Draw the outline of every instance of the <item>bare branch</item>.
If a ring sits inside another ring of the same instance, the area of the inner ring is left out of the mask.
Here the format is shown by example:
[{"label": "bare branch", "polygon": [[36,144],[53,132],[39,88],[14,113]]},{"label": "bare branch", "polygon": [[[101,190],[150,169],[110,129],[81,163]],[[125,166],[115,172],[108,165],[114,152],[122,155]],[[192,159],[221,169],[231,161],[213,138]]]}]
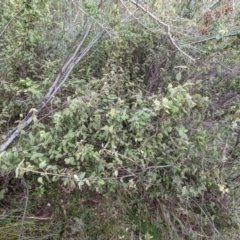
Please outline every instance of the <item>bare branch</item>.
[{"label": "bare branch", "polygon": [[154,32],[150,29],[143,23],[138,19],[137,18],[136,16],[135,18],[135,13],[137,12],[138,8],[135,9],[134,12],[131,12],[126,5],[122,0],[120,0],[121,3],[125,8],[129,14],[129,16],[125,17],[127,18],[123,20],[125,21],[121,21],[121,23],[125,22],[127,19],[131,18],[135,19],[138,23],[148,30],[148,31],[152,32]]},{"label": "bare branch", "polygon": [[171,34],[171,29],[170,25],[169,25],[162,21],[157,18],[156,16],[146,9],[141,5],[139,3],[132,0],[129,1],[138,7],[144,12],[146,13],[153,19],[158,23],[163,26],[167,29],[167,33],[172,43],[177,49],[180,52],[185,56],[191,60],[191,61],[195,61],[195,59],[193,58],[180,48],[176,43]]},{"label": "bare branch", "polygon": [[90,15],[83,9],[77,4],[72,0],[72,3],[82,12],[90,18],[101,27],[101,28],[107,32],[110,37],[111,35],[111,33],[107,30],[105,26],[104,26],[98,21],[93,17]]},{"label": "bare branch", "polygon": [[2,36],[8,27],[15,18],[25,9],[25,6],[19,10],[9,21],[4,28],[0,34],[0,38]]},{"label": "bare branch", "polygon": [[11,143],[20,135],[21,131],[31,124],[34,118],[37,117],[42,110],[51,100],[54,97],[61,87],[67,80],[69,76],[74,68],[85,56],[91,49],[100,39],[104,34],[106,32],[104,31],[97,35],[83,51],[78,54],[79,51],[89,34],[92,26],[92,24],[90,24],[90,25],[85,34],[85,35],[80,43],[77,47],[73,54],[69,59],[61,68],[54,82],[50,88],[43,101],[38,107],[36,112],[31,113],[30,115],[25,118],[26,119],[13,130],[10,136],[5,143],[0,146],[0,153],[6,150]]},{"label": "bare branch", "polygon": [[19,240],[23,240],[24,238],[24,223],[25,221],[27,208],[29,199],[29,189],[27,184],[24,178],[23,177],[22,182],[24,186],[26,198],[25,203],[23,214],[21,224],[21,228],[20,233]]},{"label": "bare branch", "polygon": [[206,217],[209,223],[213,228],[216,233],[218,234],[221,239],[224,239],[222,235],[215,226],[214,222],[210,219],[212,218],[210,217],[208,212],[204,211],[204,209],[192,198],[190,199],[198,206],[201,211],[201,213],[203,213]]},{"label": "bare branch", "polygon": [[142,168],[135,160],[130,158],[115,151],[110,151],[105,148],[101,151],[108,153],[106,154],[116,155],[126,160],[129,160],[130,161],[139,167]]},{"label": "bare branch", "polygon": [[219,3],[221,2],[221,0],[217,0],[217,1],[208,7],[208,9],[211,9]]},{"label": "bare branch", "polygon": [[[217,40],[216,37],[217,36],[214,36],[212,37],[201,39],[197,41],[191,43],[191,45],[202,43],[213,40]],[[228,34],[223,36],[223,38],[231,37],[238,36],[240,32],[236,32],[234,33]]]},{"label": "bare branch", "polygon": [[28,38],[25,38],[22,44],[17,48],[13,54],[7,57],[3,58],[0,59],[0,61],[8,60],[9,59],[13,57],[20,51],[22,47],[25,43],[27,39]]},{"label": "bare branch", "polygon": [[89,28],[87,30],[85,35],[73,54],[69,59],[63,66],[60,70],[57,76],[57,77],[49,90],[45,97],[45,98],[49,99],[52,94],[54,90],[57,86],[56,86],[62,76],[65,72],[69,66],[75,59],[76,56],[78,52],[82,46],[88,35],[92,27],[92,24],[90,24]]}]

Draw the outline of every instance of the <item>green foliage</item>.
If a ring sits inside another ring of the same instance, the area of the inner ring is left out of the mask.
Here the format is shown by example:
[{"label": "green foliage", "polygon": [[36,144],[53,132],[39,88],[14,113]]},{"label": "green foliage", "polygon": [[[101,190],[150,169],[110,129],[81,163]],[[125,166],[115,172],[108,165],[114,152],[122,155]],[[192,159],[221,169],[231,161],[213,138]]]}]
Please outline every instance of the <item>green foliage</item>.
[{"label": "green foliage", "polygon": [[35,189],[34,195],[35,195],[40,198],[44,195],[45,191],[45,190],[44,186],[41,185],[39,186]]},{"label": "green foliage", "polygon": [[[240,147],[233,148],[234,142],[233,137],[238,132],[239,112],[239,103],[228,97],[230,93],[239,94],[239,65],[236,61],[239,51],[236,39],[225,41],[225,37],[231,26],[228,16],[215,20],[208,32],[214,36],[214,41],[203,41],[196,56],[199,63],[190,64],[186,61],[173,43],[182,45],[184,50],[190,40],[198,40],[199,35],[193,29],[191,20],[177,30],[173,28],[172,37],[176,37],[176,43],[169,39],[169,35],[159,33],[159,28],[149,16],[138,12],[136,16],[145,20],[143,24],[135,18],[121,25],[121,19],[127,12],[125,7],[108,1],[102,8],[98,7],[95,1],[83,1],[82,8],[70,4],[39,1],[35,0],[28,4],[23,1],[5,1],[1,24],[1,29],[13,18],[0,41],[0,57],[2,61],[0,89],[2,110],[0,116],[1,141],[5,140],[8,134],[5,129],[10,130],[17,124],[21,133],[18,140],[8,149],[0,154],[0,171],[3,176],[15,171],[16,177],[38,175],[34,178],[37,183],[32,196],[42,199],[48,195],[51,200],[60,194],[61,189],[79,190],[83,193],[92,192],[94,196],[104,196],[114,202],[113,197],[121,197],[125,216],[130,217],[145,239],[155,239],[158,234],[174,239],[182,239],[186,236],[195,239],[199,237],[214,238],[223,234],[227,235],[239,227],[239,220],[234,214],[234,194],[236,194],[234,176],[238,175],[239,167],[237,161]],[[95,23],[89,39],[101,30],[104,22],[108,37],[102,38],[83,61],[74,69],[68,81],[50,103],[29,129],[22,129],[22,121],[27,114],[34,112],[43,99],[62,62],[67,59],[82,36],[78,29],[85,29],[85,21],[91,21]],[[87,236],[96,221],[99,225],[94,227],[95,236],[101,232],[108,236],[111,231],[119,222],[116,216],[112,222],[101,223],[101,215],[95,216],[93,212],[79,210],[76,206],[81,199],[75,198],[70,200],[68,214],[64,211],[64,218],[71,219],[63,233],[64,237],[80,234]],[[156,8],[156,12],[163,12],[161,16],[172,24],[178,18],[177,3],[168,11],[152,0],[151,7]],[[188,1],[189,19],[199,15],[196,6],[198,1]],[[137,218],[128,215],[131,208],[141,213]],[[116,233],[123,237],[127,235],[125,225]],[[71,19],[72,10],[77,13],[75,20]],[[63,206],[58,204],[55,212],[60,212]],[[1,198],[5,199],[6,191],[1,191]],[[106,213],[120,211],[117,207]],[[142,214],[141,207],[150,214]],[[229,64],[233,71],[227,72]],[[139,198],[144,207],[138,205]],[[79,28],[75,27],[79,22]]]},{"label": "green foliage", "polygon": [[[138,66],[143,67],[146,62],[134,63],[130,57],[139,46],[135,43],[128,52],[130,42],[120,39],[114,42],[112,47],[108,42],[106,52],[114,48],[116,52],[105,63],[102,70],[103,77],[97,80],[93,79],[88,82],[84,81],[79,81],[74,84],[77,90],[75,97],[68,98],[68,107],[54,114],[50,126],[39,126],[37,121],[34,127],[39,127],[34,136],[31,132],[23,134],[25,140],[21,146],[21,150],[12,149],[5,153],[5,159],[23,159],[17,170],[20,175],[26,172],[40,172],[49,181],[55,181],[61,178],[65,186],[82,188],[87,187],[98,192],[108,191],[114,192],[118,189],[128,189],[133,194],[142,189],[143,193],[151,199],[160,198],[184,206],[188,198],[200,205],[199,198],[210,191],[212,194],[221,195],[223,190],[217,186],[224,184],[219,167],[222,162],[222,154],[218,150],[219,139],[212,139],[212,144],[208,147],[208,143],[212,135],[208,131],[204,130],[201,124],[207,113],[209,99],[198,93],[190,94],[191,83],[179,84],[169,84],[167,89],[161,90],[149,97],[145,96],[143,90],[144,82],[138,70],[135,74],[139,77],[132,77],[132,73],[128,68]],[[187,213],[182,208],[183,214],[193,219],[202,212],[198,208]],[[221,213],[213,212],[214,216]],[[204,216],[201,217],[207,221]]]}]

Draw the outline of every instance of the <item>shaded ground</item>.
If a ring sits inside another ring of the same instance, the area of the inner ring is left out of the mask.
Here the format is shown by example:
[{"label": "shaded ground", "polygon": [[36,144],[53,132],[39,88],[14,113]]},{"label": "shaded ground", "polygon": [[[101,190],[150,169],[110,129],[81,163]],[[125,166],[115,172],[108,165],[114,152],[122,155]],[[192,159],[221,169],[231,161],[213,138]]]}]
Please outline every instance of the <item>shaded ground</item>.
[{"label": "shaded ground", "polygon": [[25,180],[28,184],[29,192],[27,209],[22,228],[22,218],[26,201],[26,190],[21,179],[14,179],[12,175],[1,179],[1,184],[6,190],[3,199],[0,200],[0,240],[10,240],[19,239],[21,230],[24,230],[22,239],[80,239],[123,239],[138,240],[140,236],[146,239],[160,239],[160,227],[161,223],[151,224],[150,216],[135,205],[131,207],[131,202],[125,204],[122,199],[103,194],[93,193],[86,191],[81,192],[77,190],[73,191],[57,186],[57,184],[52,184],[40,191],[38,186],[30,184],[37,181],[34,179]]}]

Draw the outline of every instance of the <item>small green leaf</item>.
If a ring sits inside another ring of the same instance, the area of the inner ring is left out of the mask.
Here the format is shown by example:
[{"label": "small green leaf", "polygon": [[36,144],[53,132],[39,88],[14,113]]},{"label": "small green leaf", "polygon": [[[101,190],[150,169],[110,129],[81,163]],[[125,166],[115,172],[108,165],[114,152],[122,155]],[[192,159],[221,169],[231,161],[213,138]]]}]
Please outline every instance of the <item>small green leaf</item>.
[{"label": "small green leaf", "polygon": [[116,109],[113,109],[113,107],[110,111],[111,118],[112,116],[113,118],[116,114]]},{"label": "small green leaf", "polygon": [[37,181],[42,184],[43,184],[43,180],[42,177],[38,177]]},{"label": "small green leaf", "polygon": [[75,163],[75,159],[72,157],[68,157],[70,158],[66,158],[65,161],[66,164],[70,164],[74,165]]},{"label": "small green leaf", "polygon": [[110,133],[114,132],[113,131],[113,125],[111,125],[108,130],[109,130]]},{"label": "small green leaf", "polygon": [[105,183],[103,179],[99,179],[98,182],[99,185],[104,185]]},{"label": "small green leaf", "polygon": [[83,172],[78,176],[81,181],[85,176],[86,172]]},{"label": "small green leaf", "polygon": [[75,173],[74,175],[74,179],[77,181],[79,181],[79,179],[77,175]]},{"label": "small green leaf", "polygon": [[188,194],[188,192],[186,186],[183,186],[182,191],[182,195],[184,196]]},{"label": "small green leaf", "polygon": [[34,152],[31,157],[31,160],[38,159],[36,158],[40,158],[44,155],[42,153]]},{"label": "small green leaf", "polygon": [[216,40],[218,40],[222,39],[222,34],[217,34],[216,36]]},{"label": "small green leaf", "polygon": [[118,172],[117,168],[114,172],[114,176],[117,177],[118,176]]},{"label": "small green leaf", "polygon": [[5,194],[7,191],[7,189],[2,189],[0,192],[0,200],[4,199]]},{"label": "small green leaf", "polygon": [[159,111],[160,109],[160,101],[156,99],[153,101],[153,102],[155,106],[155,111]]},{"label": "small green leaf", "polygon": [[91,185],[88,179],[85,180],[87,181],[85,181],[88,186],[90,187]]},{"label": "small green leaf", "polygon": [[176,78],[179,82],[180,81],[182,77],[181,73],[179,73],[181,72],[177,73]]},{"label": "small green leaf", "polygon": [[16,178],[18,178],[19,173],[19,169],[17,168],[16,167],[15,174]]}]

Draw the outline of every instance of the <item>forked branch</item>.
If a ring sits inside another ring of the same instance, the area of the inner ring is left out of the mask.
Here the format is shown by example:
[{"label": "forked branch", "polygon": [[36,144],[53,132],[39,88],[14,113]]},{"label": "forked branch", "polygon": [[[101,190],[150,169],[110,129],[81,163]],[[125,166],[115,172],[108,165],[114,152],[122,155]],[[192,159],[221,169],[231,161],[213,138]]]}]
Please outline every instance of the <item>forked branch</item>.
[{"label": "forked branch", "polygon": [[170,25],[167,24],[159,19],[152,13],[142,6],[142,5],[135,1],[131,0],[130,1],[130,2],[138,7],[144,12],[146,13],[159,24],[165,27],[167,31],[167,33],[172,43],[177,49],[177,50],[192,61],[196,62],[195,61],[195,59],[193,58],[180,48],[176,43],[173,37],[172,38],[171,29]]},{"label": "forked branch", "polygon": [[90,31],[92,27],[92,24],[90,24],[82,40],[79,44],[74,52],[70,57],[68,61],[61,67],[57,76],[41,104],[40,104],[35,112],[30,113],[20,125],[13,130],[7,140],[0,147],[0,153],[6,150],[11,143],[20,135],[22,129],[23,130],[24,129],[32,123],[34,118],[38,116],[44,108],[51,100],[56,94],[64,83],[68,80],[69,76],[74,68],[85,56],[97,42],[98,42],[105,32],[105,31],[102,32],[95,37],[89,44],[86,48],[81,51],[80,50],[89,35]]}]

